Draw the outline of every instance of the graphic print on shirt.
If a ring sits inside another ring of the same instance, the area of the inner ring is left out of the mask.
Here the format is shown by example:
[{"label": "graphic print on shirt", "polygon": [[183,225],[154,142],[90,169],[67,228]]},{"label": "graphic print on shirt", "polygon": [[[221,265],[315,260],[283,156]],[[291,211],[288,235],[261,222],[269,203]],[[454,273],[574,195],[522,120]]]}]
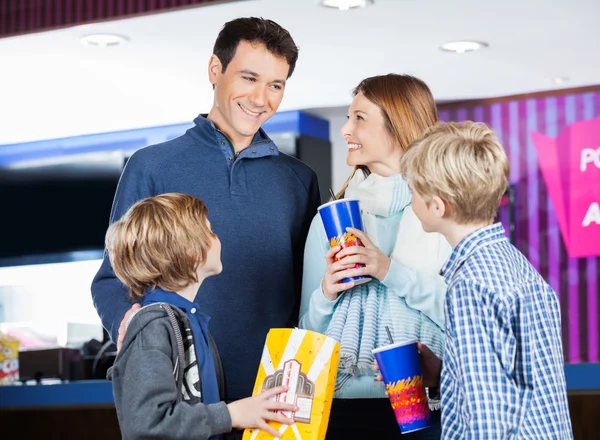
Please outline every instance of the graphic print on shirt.
[{"label": "graphic print on shirt", "polygon": [[185,362],[184,369],[184,376],[182,389],[183,399],[186,401],[191,401],[193,402],[201,400],[201,384],[199,370],[200,372],[191,328],[185,328],[184,345]]}]

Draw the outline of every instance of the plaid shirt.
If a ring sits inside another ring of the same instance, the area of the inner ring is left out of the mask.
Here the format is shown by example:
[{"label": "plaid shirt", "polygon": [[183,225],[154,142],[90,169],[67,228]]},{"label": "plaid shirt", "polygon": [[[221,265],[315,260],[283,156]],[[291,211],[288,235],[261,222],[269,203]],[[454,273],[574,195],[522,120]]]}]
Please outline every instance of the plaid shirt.
[{"label": "plaid shirt", "polygon": [[567,400],[564,372],[559,301],[555,293],[519,251],[508,242],[503,226],[498,223],[474,231],[461,241],[442,270],[448,289],[446,301],[447,336],[441,381],[442,435],[443,439],[572,439],[572,431]]}]

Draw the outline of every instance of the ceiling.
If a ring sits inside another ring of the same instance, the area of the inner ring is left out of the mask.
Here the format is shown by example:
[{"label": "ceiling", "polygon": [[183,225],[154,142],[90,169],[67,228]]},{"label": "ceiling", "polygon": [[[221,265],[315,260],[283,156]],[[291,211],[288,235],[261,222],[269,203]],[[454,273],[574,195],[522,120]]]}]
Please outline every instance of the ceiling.
[{"label": "ceiling", "polygon": [[[425,79],[439,102],[512,95],[552,89],[600,84],[600,59],[598,55],[600,4],[599,0],[495,0],[376,0],[372,7],[341,12],[317,6],[316,0],[250,0],[202,7],[10,38],[0,39],[0,145],[35,140],[188,122],[199,113],[208,111],[212,102],[212,90],[207,78],[207,64],[216,35],[226,21],[241,16],[261,16],[275,20],[290,31],[300,48],[300,58],[280,110],[320,108],[349,105],[351,88],[366,76],[391,72],[409,73]],[[125,35],[131,40],[125,46],[103,48],[82,46],[79,39],[83,34],[109,32]],[[486,42],[490,47],[478,52],[459,54],[443,52],[438,47],[443,41],[468,39]],[[556,86],[553,77],[569,77],[568,81]]]}]

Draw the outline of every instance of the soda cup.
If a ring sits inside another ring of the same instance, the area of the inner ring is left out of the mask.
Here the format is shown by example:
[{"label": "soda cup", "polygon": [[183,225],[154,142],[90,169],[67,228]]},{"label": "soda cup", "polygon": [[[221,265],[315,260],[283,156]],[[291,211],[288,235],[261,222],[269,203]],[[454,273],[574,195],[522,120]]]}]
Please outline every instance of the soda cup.
[{"label": "soda cup", "polygon": [[402,434],[419,430],[429,427],[431,423],[428,401],[423,381],[422,370],[419,357],[416,340],[391,344],[374,349],[373,352],[382,375],[386,390]]},{"label": "soda cup", "polygon": [[[360,209],[359,201],[355,199],[338,199],[322,205],[317,209],[321,217],[325,228],[326,234],[330,244],[330,248],[336,246],[340,246],[344,248],[352,246],[364,246],[361,240],[353,234],[347,231],[346,228],[351,227],[362,231],[363,227]],[[365,276],[343,278],[341,282],[345,283],[354,281],[356,285],[365,283],[371,280],[371,277]],[[353,268],[359,268],[364,267],[364,264],[356,264]],[[333,261],[339,261],[336,256]]]}]

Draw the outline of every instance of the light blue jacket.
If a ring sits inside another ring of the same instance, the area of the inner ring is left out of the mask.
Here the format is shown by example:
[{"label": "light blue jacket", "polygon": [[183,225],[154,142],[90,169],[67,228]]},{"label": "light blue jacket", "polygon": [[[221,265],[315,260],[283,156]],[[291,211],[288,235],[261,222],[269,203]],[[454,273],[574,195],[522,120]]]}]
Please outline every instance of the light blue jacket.
[{"label": "light blue jacket", "polygon": [[[329,244],[319,213],[312,220],[305,247],[301,305],[300,310],[300,327],[325,334],[328,327],[338,299],[331,301],[325,298],[321,288],[321,284],[327,265],[324,256],[329,249]],[[445,285],[440,281],[441,277],[435,277],[409,268],[392,259],[388,273],[382,283],[391,291],[402,297],[410,307],[420,311],[426,315],[443,330],[444,320],[443,299],[445,295]],[[374,381],[373,375],[354,376],[347,382],[342,390],[336,394],[336,398],[374,398],[387,397],[382,383]],[[401,212],[391,217],[377,217],[377,230],[380,243],[380,250],[389,257],[393,250],[403,214]],[[382,310],[380,319],[391,310]],[[422,294],[427,291],[431,294]]]}]

